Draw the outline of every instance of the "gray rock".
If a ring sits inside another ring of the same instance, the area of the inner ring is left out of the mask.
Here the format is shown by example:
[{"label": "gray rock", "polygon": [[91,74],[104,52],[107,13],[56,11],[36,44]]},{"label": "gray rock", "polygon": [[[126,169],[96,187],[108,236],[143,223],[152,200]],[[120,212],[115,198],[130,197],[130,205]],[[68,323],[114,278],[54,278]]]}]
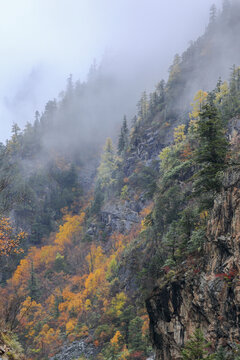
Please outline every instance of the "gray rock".
[{"label": "gray rock", "polygon": [[93,344],[86,344],[84,340],[80,341],[75,341],[69,345],[67,345],[63,346],[60,353],[57,354],[53,357],[49,359],[51,360],[75,360],[84,355],[87,359],[89,359],[94,358],[97,354],[97,350]]},{"label": "gray rock", "polygon": [[118,201],[115,203],[109,203],[104,206],[101,212],[101,215],[102,221],[109,230],[110,231],[118,231],[122,233],[126,231],[131,230],[130,229],[134,223],[139,223],[140,219],[138,213],[130,208],[130,206],[125,203],[122,203]]}]

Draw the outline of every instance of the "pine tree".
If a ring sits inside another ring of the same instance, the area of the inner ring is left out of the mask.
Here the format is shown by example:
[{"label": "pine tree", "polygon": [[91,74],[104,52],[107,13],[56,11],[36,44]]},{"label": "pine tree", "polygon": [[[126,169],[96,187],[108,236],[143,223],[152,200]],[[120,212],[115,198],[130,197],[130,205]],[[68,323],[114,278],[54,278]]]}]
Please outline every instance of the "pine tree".
[{"label": "pine tree", "polygon": [[148,103],[148,97],[146,91],[144,91],[139,102],[138,103],[138,115],[142,121],[147,119],[149,104]]},{"label": "pine tree", "polygon": [[127,120],[126,116],[124,116],[123,123],[121,130],[121,131],[118,142],[118,154],[121,155],[123,151],[125,151],[128,145],[128,136],[129,132],[127,124]]},{"label": "pine tree", "polygon": [[228,148],[228,144],[223,125],[216,108],[212,102],[211,102],[203,106],[198,123],[197,133],[199,138],[199,145],[195,153],[195,160],[201,169],[195,174],[194,189],[196,195],[209,195],[219,191],[221,186],[221,182],[219,178],[220,173],[223,171],[226,165],[226,156]]},{"label": "pine tree", "polygon": [[100,165],[98,168],[98,182],[101,189],[106,189],[108,188],[115,183],[114,171],[116,170],[116,159],[113,148],[112,141],[109,137],[106,142],[102,156]]},{"label": "pine tree", "polygon": [[194,333],[190,338],[190,339],[186,344],[183,350],[182,351],[182,360],[202,360],[204,359],[209,360],[214,359],[215,355],[213,354],[208,354],[210,353],[206,349],[210,347],[211,343],[207,342],[203,335],[202,331],[200,329],[196,329]]},{"label": "pine tree", "polygon": [[214,24],[216,20],[217,14],[217,9],[215,4],[213,4],[210,9],[210,17],[209,22],[210,24]]},{"label": "pine tree", "polygon": [[31,272],[30,276],[28,290],[29,288],[29,295],[31,298],[31,299],[36,301],[37,299],[39,294],[39,290],[37,282],[36,274],[35,273],[33,261],[31,263]]},{"label": "pine tree", "polygon": [[223,9],[223,13],[226,13],[230,8],[230,1],[228,0],[224,0],[223,3],[223,7],[222,5]]},{"label": "pine tree", "polygon": [[142,335],[142,331],[143,321],[140,317],[136,316],[133,320],[130,321],[129,330],[129,347],[130,349],[135,351],[138,350],[142,350],[144,345],[143,342]]}]

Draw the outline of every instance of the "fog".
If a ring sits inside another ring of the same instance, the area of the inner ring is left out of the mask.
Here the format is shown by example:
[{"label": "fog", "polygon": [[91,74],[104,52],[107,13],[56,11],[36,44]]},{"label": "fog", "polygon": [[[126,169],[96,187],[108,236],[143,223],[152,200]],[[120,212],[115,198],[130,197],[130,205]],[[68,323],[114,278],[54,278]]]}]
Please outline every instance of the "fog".
[{"label": "fog", "polygon": [[[190,40],[194,40],[203,33],[208,23],[209,9],[213,0],[205,0],[201,2],[189,0],[123,0],[119,1],[109,0],[20,0],[9,0],[0,2],[0,70],[1,74],[0,91],[1,131],[0,140],[5,141],[10,135],[12,124],[16,122],[22,127],[29,121],[33,122],[35,110],[42,112],[47,101],[54,98],[58,98],[58,94],[65,88],[69,73],[73,74],[74,81],[78,80],[85,81],[91,64],[95,60],[102,69],[120,89],[116,93],[116,97],[120,97],[117,108],[115,102],[109,116],[115,111],[114,121],[118,122],[124,113],[131,115],[134,110],[136,102],[143,90],[151,90],[159,80],[167,77],[169,67],[175,53],[180,53],[186,49]],[[221,7],[221,0],[217,0],[216,5]]]}]

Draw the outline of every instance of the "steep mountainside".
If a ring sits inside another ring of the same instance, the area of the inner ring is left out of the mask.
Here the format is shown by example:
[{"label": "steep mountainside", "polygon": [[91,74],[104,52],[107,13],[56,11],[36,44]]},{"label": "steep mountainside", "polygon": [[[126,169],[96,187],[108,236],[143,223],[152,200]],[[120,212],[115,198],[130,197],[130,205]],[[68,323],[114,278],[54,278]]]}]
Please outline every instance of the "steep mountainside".
[{"label": "steep mountainside", "polygon": [[201,258],[191,258],[184,262],[170,281],[155,289],[152,295],[147,301],[147,306],[150,317],[150,327],[153,342],[156,348],[157,359],[181,359],[180,352],[181,348],[197,327],[201,327],[207,339],[211,342],[213,349],[222,346],[231,350],[238,343],[240,327],[239,319],[240,309],[239,257],[240,211],[240,177],[239,170],[233,170],[225,175],[223,189],[215,201],[214,207],[207,228],[207,239]]},{"label": "steep mountainside", "polygon": [[[179,359],[194,359],[191,354],[185,356],[189,338],[199,328],[206,359],[233,359],[239,336],[239,195],[240,175],[239,171],[240,127],[240,68],[235,66],[231,69],[229,82],[216,81],[220,74],[226,74],[226,67],[236,61],[240,62],[235,33],[239,28],[240,7],[238,1],[225,1],[223,10],[219,15],[212,7],[210,22],[205,34],[199,39],[181,56],[176,57],[170,69],[168,82],[161,81],[149,96],[144,92],[138,104],[137,112],[130,129],[124,116],[116,148],[109,137],[98,160],[99,143],[88,137],[90,129],[85,122],[93,108],[85,101],[93,93],[95,111],[103,108],[94,97],[101,89],[101,78],[96,70],[87,84],[73,84],[70,77],[62,100],[49,102],[42,116],[36,115],[36,121],[21,132],[15,124],[12,138],[0,150],[1,181],[3,186],[0,196],[1,209],[10,216],[17,229],[21,227],[28,231],[28,237],[23,247],[26,252],[7,257],[1,256],[1,294],[0,303],[1,329],[15,331],[23,345],[26,359],[31,360],[55,359],[144,360],[153,355],[152,344],[158,360]],[[77,129],[73,137],[74,127],[78,122]],[[151,338],[149,336],[149,317]]]}]

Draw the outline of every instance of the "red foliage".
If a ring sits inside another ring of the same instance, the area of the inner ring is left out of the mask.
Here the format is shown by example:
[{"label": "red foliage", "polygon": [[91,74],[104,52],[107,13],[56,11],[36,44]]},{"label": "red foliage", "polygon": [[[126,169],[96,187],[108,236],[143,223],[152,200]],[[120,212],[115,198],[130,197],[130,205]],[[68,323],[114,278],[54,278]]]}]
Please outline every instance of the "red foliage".
[{"label": "red foliage", "polygon": [[236,269],[230,269],[228,273],[219,273],[215,274],[215,276],[223,280],[231,280],[237,276],[238,272],[238,270]]},{"label": "red foliage", "polygon": [[194,273],[196,274],[200,272],[200,269],[196,268],[195,270],[194,268]]},{"label": "red foliage", "polygon": [[162,269],[164,270],[166,274],[171,270],[169,266],[164,266]]},{"label": "red foliage", "polygon": [[129,358],[131,360],[145,360],[146,358],[146,357],[142,351],[136,351],[132,353],[131,354]]}]

